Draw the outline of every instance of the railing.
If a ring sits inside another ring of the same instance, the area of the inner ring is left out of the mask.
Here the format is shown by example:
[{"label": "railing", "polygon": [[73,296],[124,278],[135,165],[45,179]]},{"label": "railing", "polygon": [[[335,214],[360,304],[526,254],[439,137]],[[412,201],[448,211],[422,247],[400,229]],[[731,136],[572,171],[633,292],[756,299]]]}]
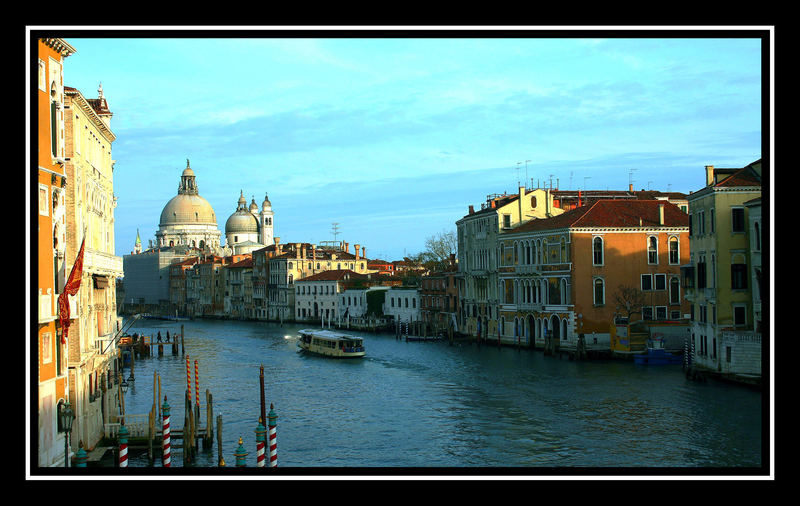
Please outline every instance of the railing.
[{"label": "railing", "polygon": [[[149,413],[147,414],[126,414],[124,417],[125,426],[129,433],[129,437],[149,437]],[[121,423],[121,415],[110,415],[110,422],[104,424],[104,430],[106,437],[115,438],[118,434]],[[160,421],[156,421],[157,426],[160,428]]]},{"label": "railing", "polygon": [[724,341],[729,340],[739,342],[751,342],[759,344],[761,343],[761,333],[753,331],[722,331],[722,340]]}]

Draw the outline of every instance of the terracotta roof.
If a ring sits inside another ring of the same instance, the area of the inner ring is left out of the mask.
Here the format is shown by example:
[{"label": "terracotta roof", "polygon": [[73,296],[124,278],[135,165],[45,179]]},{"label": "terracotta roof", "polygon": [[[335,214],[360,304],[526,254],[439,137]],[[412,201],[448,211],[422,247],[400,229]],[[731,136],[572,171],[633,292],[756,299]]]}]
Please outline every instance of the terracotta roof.
[{"label": "terracotta roof", "polygon": [[726,178],[714,185],[716,187],[727,187],[750,186],[761,186],[761,181],[759,176],[748,166],[738,170]]},{"label": "terracotta roof", "polygon": [[341,270],[332,270],[324,271],[320,273],[297,280],[295,282],[318,281],[338,281],[344,279],[368,279],[367,275],[357,273],[348,269],[343,269]]},{"label": "terracotta roof", "polygon": [[[675,205],[665,201],[651,200],[598,200],[591,205],[576,208],[554,217],[543,219],[534,219],[508,232],[513,233],[565,228],[602,227],[651,227],[655,226],[674,227],[688,227],[689,220],[688,215]],[[664,205],[664,225],[659,225],[659,205]]]},{"label": "terracotta roof", "polygon": [[233,263],[228,265],[227,267],[230,268],[243,268],[252,267],[253,265],[253,261],[252,257],[248,257],[238,262]]}]

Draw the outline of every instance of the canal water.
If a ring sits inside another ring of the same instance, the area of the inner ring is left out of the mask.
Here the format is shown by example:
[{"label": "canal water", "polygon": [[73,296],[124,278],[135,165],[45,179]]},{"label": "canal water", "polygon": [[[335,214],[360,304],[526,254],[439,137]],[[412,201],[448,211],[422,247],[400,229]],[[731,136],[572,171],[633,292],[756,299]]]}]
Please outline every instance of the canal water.
[{"label": "canal water", "polygon": [[[228,467],[236,466],[234,454],[242,437],[248,468],[256,465],[255,431],[260,413],[259,366],[264,365],[266,404],[273,404],[277,419],[276,435],[278,467],[385,468],[530,468],[534,474],[537,468],[759,468],[762,464],[762,398],[759,390],[713,381],[702,383],[686,380],[680,365],[642,367],[625,361],[571,361],[528,350],[465,343],[451,346],[446,342],[405,342],[390,334],[363,334],[367,355],[360,359],[331,359],[308,354],[297,347],[298,331],[305,325],[238,321],[196,320],[182,322],[194,383],[194,361],[198,360],[201,400],[207,388],[213,396],[214,417],[223,415],[223,456]],[[164,354],[136,360],[135,381],[125,396],[127,414],[146,414],[153,403],[153,371],[160,375],[162,392],[171,404],[173,429],[183,427],[186,359],[165,346]],[[180,323],[140,319],[127,331],[149,334],[180,334]],[[216,435],[211,449],[199,448],[197,461],[191,466],[216,467],[218,458]],[[131,455],[130,467],[150,466],[145,452]],[[172,467],[182,467],[182,449],[172,450]],[[201,419],[205,426],[205,403],[201,401]]]}]

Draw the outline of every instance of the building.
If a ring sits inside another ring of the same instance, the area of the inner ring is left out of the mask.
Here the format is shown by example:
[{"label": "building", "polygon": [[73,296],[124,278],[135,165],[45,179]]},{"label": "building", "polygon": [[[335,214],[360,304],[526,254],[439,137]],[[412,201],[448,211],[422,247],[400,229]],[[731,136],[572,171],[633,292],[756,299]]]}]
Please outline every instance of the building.
[{"label": "building", "polygon": [[298,281],[322,272],[332,270],[349,270],[359,274],[366,274],[370,272],[367,259],[361,255],[361,245],[355,244],[355,254],[349,253],[349,244],[343,241],[338,248],[319,248],[315,245],[307,243],[290,243],[283,245],[277,242],[275,255],[268,259],[267,280],[267,319],[275,321],[294,320],[296,312],[295,296],[296,292],[294,284]]},{"label": "building", "polygon": [[[352,321],[372,317],[379,318],[383,316],[382,309],[382,303],[380,310],[370,311],[369,303],[373,295],[379,293],[389,290],[390,286],[376,285],[366,286],[345,288],[340,295],[340,302],[337,306],[339,313],[339,319],[342,325],[346,325]],[[376,281],[370,281],[371,284]],[[374,275],[367,275],[372,277]]]},{"label": "building", "polygon": [[386,291],[384,305],[384,315],[392,318],[397,322],[407,323],[421,321],[422,317],[421,306],[420,293],[417,287],[398,286]]},{"label": "building", "polygon": [[93,448],[104,435],[104,425],[116,411],[115,395],[118,389],[111,388],[116,381],[116,364],[114,360],[117,350],[114,338],[120,326],[117,315],[116,280],[123,276],[123,259],[115,255],[114,212],[116,205],[113,183],[114,162],[111,149],[115,136],[110,127],[111,113],[100,85],[97,98],[87,99],[77,89],[65,86],[65,165],[70,183],[66,187],[67,229],[67,264],[72,265],[83,242],[84,248],[81,288],[77,294],[77,311],[71,327],[68,354],[70,397],[76,416],[72,433],[72,446],[75,451],[80,440],[86,448]]},{"label": "building", "polygon": [[266,194],[260,212],[254,198],[248,207],[242,190],[235,212],[228,219],[225,226],[226,244],[234,254],[246,254],[273,244],[274,237],[273,228],[274,213],[272,209],[271,204]]},{"label": "building", "polygon": [[221,270],[224,287],[223,310],[225,316],[238,319],[249,319],[253,317],[253,278],[252,274],[253,266],[253,260],[251,255],[246,255],[246,257],[238,261],[225,266]]},{"label": "building", "polygon": [[386,275],[393,275],[395,272],[395,266],[393,262],[377,259],[373,259],[368,262],[368,268],[373,271],[377,271],[379,274]]},{"label": "building", "polygon": [[169,265],[169,301],[170,303],[169,316],[180,316],[186,313],[187,294],[186,291],[186,270],[190,268],[200,260],[200,257],[191,257],[184,260],[173,263]]},{"label": "building", "polygon": [[[61,325],[58,321],[57,298],[64,288],[71,266],[67,262],[66,218],[65,191],[69,183],[65,165],[65,147],[63,66],[65,58],[75,53],[75,49],[61,38],[43,38],[37,40],[38,66],[37,116],[37,184],[38,202],[37,225],[37,279],[38,283],[35,302],[32,306],[37,307],[38,399],[38,444],[37,465],[41,467],[64,466],[69,459],[65,452],[66,435],[58,425],[57,414],[67,402],[74,402],[69,396],[66,340]],[[77,317],[76,297],[70,297],[70,318]],[[74,259],[77,251],[71,253]]]},{"label": "building", "polygon": [[186,308],[184,312],[188,317],[219,317],[225,315],[225,274],[224,267],[241,261],[248,257],[247,255],[234,255],[227,257],[222,257],[214,255],[206,255],[193,265],[185,270],[186,292]]},{"label": "building", "polygon": [[325,270],[325,271],[297,280],[294,285],[295,295],[294,293],[295,307],[294,316],[296,321],[321,321],[323,325],[333,322],[339,323],[344,313],[344,309],[339,310],[340,293],[346,290],[346,285],[351,285],[356,282],[367,283],[368,275],[358,273],[348,269]]},{"label": "building", "polygon": [[458,265],[463,289],[459,292],[461,315],[461,332],[486,337],[489,330],[484,324],[488,321],[498,321],[498,312],[502,297],[498,289],[499,285],[498,269],[500,264],[500,253],[498,243],[498,237],[501,232],[511,230],[523,223],[531,220],[557,216],[565,211],[554,206],[553,197],[549,189],[541,189],[529,190],[521,186],[517,194],[490,194],[477,212],[470,204],[468,214],[457,221],[458,247]]},{"label": "building", "polygon": [[168,247],[150,248],[139,254],[123,255],[124,284],[125,300],[118,303],[125,314],[146,313],[173,315],[176,308],[171,305],[172,300],[178,295],[170,293],[171,266],[191,258],[197,258],[199,251],[183,246],[178,247]]},{"label": "building", "polygon": [[420,294],[420,299],[422,319],[435,334],[452,327],[454,331],[458,331],[458,317],[459,313],[458,298],[458,271],[455,262],[455,255],[451,255],[450,270],[431,273],[421,279]]},{"label": "building", "polygon": [[182,173],[177,195],[167,202],[160,216],[159,228],[156,234],[156,246],[160,248],[177,246],[181,245],[202,250],[212,251],[220,246],[220,232],[218,228],[215,213],[211,205],[199,193],[195,174],[187,159],[186,167]]},{"label": "building", "polygon": [[609,349],[613,323],[623,312],[622,305],[630,308],[624,317],[648,320],[682,319],[688,313],[689,305],[683,302],[680,267],[688,258],[688,216],[675,205],[660,200],[597,200],[591,205],[578,207],[555,217],[532,220],[516,228],[502,232],[498,239],[500,264],[498,268],[498,281],[501,298],[496,321],[487,318],[481,328],[489,328],[489,336],[504,341],[553,349],[562,346],[574,346],[582,333],[588,342]]},{"label": "building", "polygon": [[[684,284],[691,285],[686,294],[692,309],[693,367],[716,373],[761,378],[761,333],[756,331],[756,314],[760,315],[760,304],[756,313],[752,279],[757,273],[752,261],[760,262],[760,206],[757,201],[761,196],[761,159],[741,168],[725,168],[705,167],[706,186],[689,195],[691,259],[684,269]],[[752,210],[756,213],[752,220],[747,214]],[[759,248],[754,259],[754,246]]]}]

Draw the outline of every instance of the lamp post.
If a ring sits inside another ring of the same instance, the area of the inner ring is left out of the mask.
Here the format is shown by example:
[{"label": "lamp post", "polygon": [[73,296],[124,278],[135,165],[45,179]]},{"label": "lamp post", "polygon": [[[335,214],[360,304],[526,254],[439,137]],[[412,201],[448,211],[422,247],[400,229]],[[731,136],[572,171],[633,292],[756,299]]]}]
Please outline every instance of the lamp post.
[{"label": "lamp post", "polygon": [[75,414],[71,408],[70,404],[67,400],[62,406],[62,408],[59,412],[59,420],[61,428],[65,435],[65,467],[69,467],[69,439]]}]

